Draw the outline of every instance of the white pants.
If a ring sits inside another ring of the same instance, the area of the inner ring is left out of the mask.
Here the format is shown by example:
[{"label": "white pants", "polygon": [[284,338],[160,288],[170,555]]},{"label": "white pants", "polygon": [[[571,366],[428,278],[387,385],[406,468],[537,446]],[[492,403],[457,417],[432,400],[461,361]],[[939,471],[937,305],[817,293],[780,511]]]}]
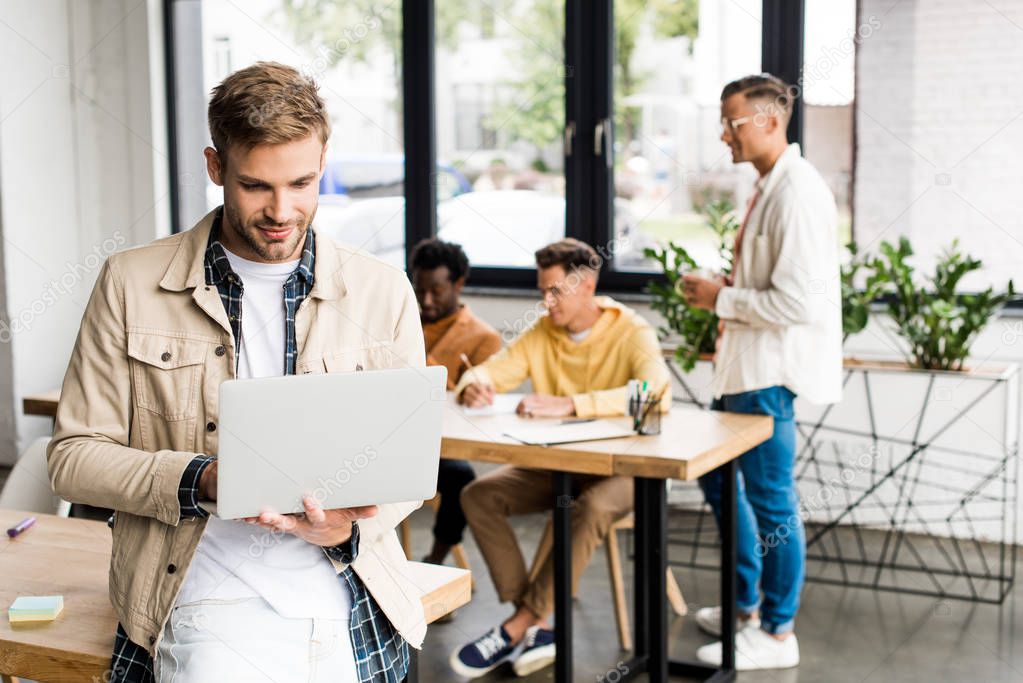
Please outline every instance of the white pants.
[{"label": "white pants", "polygon": [[186,683],[236,681],[251,681],[284,683],[303,682],[359,683],[347,621],[334,619],[287,619],[279,616],[262,597],[232,600],[205,600],[175,607],[172,611],[154,662],[156,683]]}]

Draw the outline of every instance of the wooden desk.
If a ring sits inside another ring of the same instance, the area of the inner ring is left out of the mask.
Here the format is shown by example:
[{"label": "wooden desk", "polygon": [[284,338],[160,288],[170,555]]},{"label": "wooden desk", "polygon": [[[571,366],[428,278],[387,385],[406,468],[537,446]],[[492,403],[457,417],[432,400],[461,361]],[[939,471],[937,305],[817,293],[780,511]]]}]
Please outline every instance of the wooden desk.
[{"label": "wooden desk", "polygon": [[[641,476],[692,481],[770,437],[773,422],[765,417],[698,410],[676,405],[662,422],[662,435],[609,440],[549,447],[524,445],[502,435],[521,419],[514,415],[480,416],[470,418],[464,415],[449,395],[449,408],[445,418],[442,450],[445,458],[497,463],[584,474]],[[54,390],[24,397],[23,406],[25,415],[55,416],[61,390]],[[618,418],[620,424],[629,425],[629,418]]]},{"label": "wooden desk", "polygon": [[[49,683],[107,680],[117,621],[109,601],[107,584],[111,547],[111,532],[102,522],[35,514],[38,520],[32,528],[14,539],[0,538],[0,606],[5,612],[0,617],[0,674],[24,677]],[[423,605],[427,624],[469,602],[471,593],[470,571],[410,562],[410,574],[415,584],[423,590]],[[18,595],[54,595],[64,595],[64,611],[53,623],[12,626],[6,616],[6,610]],[[33,513],[0,509],[0,528],[6,529]]]},{"label": "wooden desk", "polygon": [[[449,394],[443,431],[442,454],[443,458],[480,461],[583,474],[635,476],[692,481],[768,439],[773,432],[773,420],[763,416],[708,411],[677,405],[662,418],[662,434],[654,436],[638,436],[551,446],[525,445],[503,435],[524,420],[513,414],[468,417]],[[631,429],[631,418],[605,418]],[[543,422],[536,417],[530,421]],[[560,419],[549,419],[552,424]]]},{"label": "wooden desk", "polygon": [[[774,423],[771,417],[707,411],[678,405],[662,417],[662,434],[655,436],[636,436],[547,447],[521,444],[503,434],[523,419],[513,415],[467,416],[449,394],[443,432],[441,457],[509,464],[551,471],[554,484],[553,507],[556,646],[555,680],[559,683],[572,682],[572,629],[570,529],[571,481],[572,474],[625,475],[635,477],[635,656],[623,666],[621,680],[630,680],[647,672],[652,683],[662,683],[671,673],[721,682],[734,680],[735,568],[735,458],[771,437]],[[700,663],[668,661],[667,652],[667,616],[665,596],[667,515],[665,479],[693,480],[717,468],[723,468],[722,555],[721,585],[722,589],[724,660],[720,670]],[[627,426],[630,418],[614,418]]]},{"label": "wooden desk", "polygon": [[[505,464],[549,470],[554,478],[553,516],[554,520],[555,610],[557,648],[556,681],[572,681],[570,559],[570,508],[557,502],[571,499],[572,474],[625,475],[635,477],[635,533],[636,549],[635,654],[623,681],[648,671],[652,682],[665,681],[669,672],[726,681],[734,679],[734,630],[735,560],[734,509],[735,458],[771,437],[774,423],[770,417],[706,411],[676,404],[662,419],[662,433],[657,436],[641,436],[547,447],[524,445],[504,436],[505,429],[521,420],[514,415],[466,416],[449,395],[443,426],[442,457]],[[666,500],[664,479],[693,480],[718,467],[724,467],[722,531],[722,594],[725,658],[721,671],[697,664],[667,661],[667,613],[664,599],[666,559]],[[25,414],[55,415],[60,390],[25,399]],[[4,669],[0,650],[0,672]]]}]

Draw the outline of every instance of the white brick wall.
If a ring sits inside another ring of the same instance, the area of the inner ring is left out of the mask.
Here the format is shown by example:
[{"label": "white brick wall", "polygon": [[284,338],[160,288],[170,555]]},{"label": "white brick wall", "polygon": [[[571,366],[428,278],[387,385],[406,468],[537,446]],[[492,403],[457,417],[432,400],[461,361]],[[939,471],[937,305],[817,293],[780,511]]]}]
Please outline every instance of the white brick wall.
[{"label": "white brick wall", "polygon": [[1000,288],[1010,276],[1020,280],[1023,257],[1023,214],[1019,198],[1023,171],[1023,1],[962,2],[957,0],[862,0],[859,21],[864,25],[874,15],[881,26],[861,43],[858,55],[856,105],[857,152],[854,200],[854,233],[860,244],[875,244],[881,239],[896,240],[901,233],[911,238],[930,270],[930,257],[958,236],[969,253],[984,260],[984,274],[965,283],[975,290],[991,282]]}]

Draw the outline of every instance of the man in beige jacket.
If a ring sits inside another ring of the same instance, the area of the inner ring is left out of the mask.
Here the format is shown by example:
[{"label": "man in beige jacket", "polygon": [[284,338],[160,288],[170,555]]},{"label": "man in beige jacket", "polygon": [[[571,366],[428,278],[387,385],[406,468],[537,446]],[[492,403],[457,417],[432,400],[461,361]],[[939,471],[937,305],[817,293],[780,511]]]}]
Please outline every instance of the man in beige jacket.
[{"label": "man in beige jacket", "polygon": [[[233,378],[425,365],[425,354],[416,300],[404,273],[360,252],[333,242],[312,230],[330,122],[315,85],[288,66],[260,63],[230,75],[213,93],[208,112],[213,147],[205,150],[210,178],[224,189],[224,204],[186,232],[111,256],[102,270],[85,313],[64,382],[48,461],[53,487],[65,499],[115,509],[109,593],[119,621],[111,672],[111,681],[214,680],[402,681],[408,668],[408,644],[419,648],[426,632],[419,592],[405,577],[405,559],[393,529],[415,504],[326,511],[308,497],[304,516],[267,513],[250,523],[209,518],[198,503],[216,496],[219,384]],[[338,429],[344,429],[344,407],[338,406]]]}]

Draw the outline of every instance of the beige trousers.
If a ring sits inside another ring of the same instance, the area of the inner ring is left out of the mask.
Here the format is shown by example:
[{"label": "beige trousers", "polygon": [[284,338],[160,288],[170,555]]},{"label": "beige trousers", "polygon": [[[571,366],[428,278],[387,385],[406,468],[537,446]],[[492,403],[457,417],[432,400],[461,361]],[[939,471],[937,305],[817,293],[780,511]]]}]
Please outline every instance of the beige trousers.
[{"label": "beige trousers", "polygon": [[[530,584],[526,563],[508,519],[512,516],[553,509],[553,480],[549,472],[504,466],[477,479],[463,490],[461,500],[466,517],[486,562],[500,599],[527,608],[540,618],[546,618],[553,611],[553,555],[548,555],[534,581]],[[631,512],[633,507],[633,479],[628,477],[602,477],[590,475],[573,475],[571,523],[572,582],[573,592],[595,549],[606,537],[612,524]]]}]

